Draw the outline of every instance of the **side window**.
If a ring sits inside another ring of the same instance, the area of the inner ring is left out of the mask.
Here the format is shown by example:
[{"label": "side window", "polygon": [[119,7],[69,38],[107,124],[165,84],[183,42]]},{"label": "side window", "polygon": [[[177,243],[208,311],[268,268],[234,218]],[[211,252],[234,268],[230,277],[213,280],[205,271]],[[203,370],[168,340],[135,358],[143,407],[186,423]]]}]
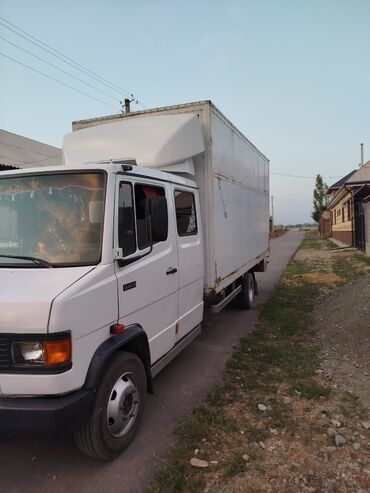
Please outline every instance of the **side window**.
[{"label": "side window", "polygon": [[162,187],[158,187],[150,185],[136,184],[135,187],[135,203],[136,213],[137,235],[138,245],[139,249],[146,249],[150,244],[150,235],[148,218],[149,216],[149,199],[152,197],[165,197],[165,191]]},{"label": "side window", "polygon": [[119,220],[118,229],[119,247],[123,249],[123,256],[128,256],[136,251],[136,238],[134,214],[133,196],[132,185],[128,183],[121,182],[120,184],[119,197],[118,222]]},{"label": "side window", "polygon": [[198,230],[197,228],[197,224],[194,194],[189,192],[175,190],[175,204],[176,212],[177,230],[179,236],[196,235]]},{"label": "side window", "polygon": [[[142,250],[150,246],[150,228],[149,216],[151,212],[150,207],[154,207],[155,197],[165,197],[165,188],[141,184],[135,184],[134,191],[132,184],[125,182],[120,182],[118,213],[118,233],[119,247],[122,248],[124,257],[133,254],[138,249]],[[166,217],[164,222],[168,224],[168,218]],[[153,240],[153,244],[157,243],[152,235]]]}]

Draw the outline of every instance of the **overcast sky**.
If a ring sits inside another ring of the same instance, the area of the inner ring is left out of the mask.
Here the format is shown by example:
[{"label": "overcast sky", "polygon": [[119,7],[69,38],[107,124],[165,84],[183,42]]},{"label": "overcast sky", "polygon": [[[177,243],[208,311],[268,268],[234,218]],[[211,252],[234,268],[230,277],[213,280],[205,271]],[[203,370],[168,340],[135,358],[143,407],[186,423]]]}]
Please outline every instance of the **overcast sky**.
[{"label": "overcast sky", "polygon": [[[275,222],[287,224],[310,221],[314,179],[283,176],[279,174],[313,177],[321,172],[329,185],[359,165],[361,141],[365,146],[365,158],[370,158],[370,0],[269,1],[135,0],[65,0],[57,2],[36,0],[1,0],[0,16],[40,40],[139,98],[142,104],[149,108],[206,99],[210,99],[271,161],[271,193],[274,197]],[[68,66],[6,28],[22,33],[0,19],[0,53],[106,102],[99,102],[32,71],[0,55],[0,128],[61,147],[63,135],[71,130],[71,121],[120,112],[119,100],[125,97],[124,92],[118,93]],[[107,94],[103,94],[9,44],[4,38],[82,79]]]}]

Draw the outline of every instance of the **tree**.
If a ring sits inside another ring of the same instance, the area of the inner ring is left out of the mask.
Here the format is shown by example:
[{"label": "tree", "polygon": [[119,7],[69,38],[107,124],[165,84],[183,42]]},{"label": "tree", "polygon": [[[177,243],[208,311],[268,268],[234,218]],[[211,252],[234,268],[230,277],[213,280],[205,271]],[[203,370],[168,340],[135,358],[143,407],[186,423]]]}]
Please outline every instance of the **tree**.
[{"label": "tree", "polygon": [[315,186],[313,194],[313,211],[311,215],[314,221],[317,222],[319,221],[320,213],[328,207],[328,200],[327,193],[328,187],[326,183],[324,183],[322,176],[318,174],[315,180]]}]

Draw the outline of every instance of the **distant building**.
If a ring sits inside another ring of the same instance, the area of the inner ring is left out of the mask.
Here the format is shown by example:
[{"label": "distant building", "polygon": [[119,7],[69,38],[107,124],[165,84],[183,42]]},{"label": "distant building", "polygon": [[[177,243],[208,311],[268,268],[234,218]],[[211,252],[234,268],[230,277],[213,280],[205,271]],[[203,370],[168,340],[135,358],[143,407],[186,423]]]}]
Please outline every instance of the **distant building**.
[{"label": "distant building", "polygon": [[15,134],[8,132],[4,130],[0,130],[0,171],[22,168],[34,168],[32,167],[59,165],[63,163],[62,150],[56,147]]},{"label": "distant building", "polygon": [[348,179],[347,186],[351,191],[352,195],[353,211],[354,246],[362,251],[366,251],[366,225],[365,216],[368,209],[368,198],[370,194],[370,161],[365,164]]},{"label": "distant building", "polygon": [[370,193],[363,201],[364,205],[365,219],[365,251],[366,255],[370,257]]},{"label": "distant building", "polygon": [[352,171],[335,183],[328,188],[327,193],[329,201],[330,202],[341,188],[345,185],[347,181],[357,170],[356,169]]},{"label": "distant building", "polygon": [[351,172],[333,185],[329,187],[328,191],[331,228],[331,237],[349,246],[354,246],[362,251],[366,251],[366,239],[365,216],[366,201],[370,193],[370,160],[359,169]]},{"label": "distant building", "polygon": [[349,246],[353,246],[353,223],[352,225],[353,214],[352,195],[350,191],[343,185],[337,192],[329,203],[331,231],[331,237]]}]

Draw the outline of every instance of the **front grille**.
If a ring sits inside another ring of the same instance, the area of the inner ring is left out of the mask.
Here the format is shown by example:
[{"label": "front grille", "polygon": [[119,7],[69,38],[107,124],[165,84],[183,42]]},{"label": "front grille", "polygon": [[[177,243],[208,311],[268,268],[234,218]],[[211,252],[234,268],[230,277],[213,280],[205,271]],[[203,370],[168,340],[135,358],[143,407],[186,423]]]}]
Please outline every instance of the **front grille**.
[{"label": "front grille", "polygon": [[10,369],[12,365],[11,350],[11,343],[9,339],[2,337],[0,337],[0,371],[2,371]]}]

